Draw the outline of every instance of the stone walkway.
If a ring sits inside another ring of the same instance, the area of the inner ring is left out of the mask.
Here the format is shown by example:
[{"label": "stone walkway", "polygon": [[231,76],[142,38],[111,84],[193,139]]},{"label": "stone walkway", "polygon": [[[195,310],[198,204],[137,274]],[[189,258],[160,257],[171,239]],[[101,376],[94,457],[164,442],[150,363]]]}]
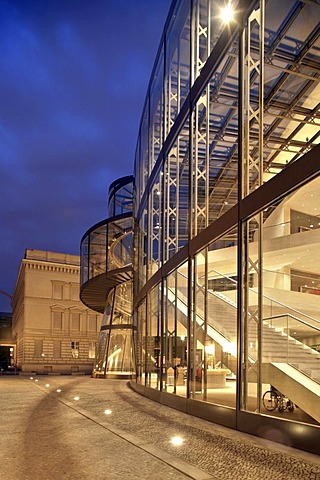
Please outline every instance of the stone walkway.
[{"label": "stone walkway", "polygon": [[[318,456],[273,443],[207,422],[153,402],[132,391],[125,381],[92,379],[87,377],[48,376],[28,377],[4,377],[0,378],[0,479],[29,480],[55,480],[59,479],[94,480],[98,479],[113,480],[162,480],[166,479],[225,480],[264,480],[268,478],[275,480],[320,480],[320,460]],[[170,442],[174,436],[182,437],[183,445],[174,445]]]}]

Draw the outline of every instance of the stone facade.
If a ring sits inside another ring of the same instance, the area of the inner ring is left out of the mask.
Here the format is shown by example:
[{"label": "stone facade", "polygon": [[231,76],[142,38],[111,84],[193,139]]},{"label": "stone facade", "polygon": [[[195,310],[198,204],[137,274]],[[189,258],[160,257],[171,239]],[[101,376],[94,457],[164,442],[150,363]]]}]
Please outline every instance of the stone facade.
[{"label": "stone facade", "polygon": [[27,249],[24,258],[21,263],[12,302],[13,312],[12,332],[16,343],[16,366],[21,368],[22,372],[51,373],[91,373],[94,361],[96,343],[100,329],[102,316],[84,306],[79,298],[80,264],[80,256],[37,250]]}]

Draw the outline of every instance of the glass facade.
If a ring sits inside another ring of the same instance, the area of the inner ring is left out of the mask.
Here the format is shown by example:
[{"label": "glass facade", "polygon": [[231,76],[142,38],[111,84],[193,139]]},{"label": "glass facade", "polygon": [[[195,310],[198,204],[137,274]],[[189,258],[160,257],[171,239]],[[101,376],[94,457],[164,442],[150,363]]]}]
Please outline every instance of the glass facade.
[{"label": "glass facade", "polygon": [[100,332],[93,371],[93,376],[112,377],[131,377],[135,370],[134,365],[133,346],[132,297],[132,245],[133,239],[132,228],[133,186],[132,175],[117,180],[109,188],[109,218],[94,226],[83,236],[81,244],[81,284],[80,299],[88,306],[104,314]]},{"label": "glass facade", "polygon": [[[232,2],[237,18],[226,25],[220,16],[224,2],[205,0],[175,1],[168,19],[149,89],[136,152],[134,177],[138,179],[134,213],[137,227],[135,231],[137,254],[134,282],[133,310],[137,323],[137,357],[139,361],[138,389],[152,398],[178,405],[180,400],[168,400],[163,393],[184,399],[183,408],[200,416],[255,433],[259,422],[278,422],[288,435],[288,420],[302,424],[311,431],[319,429],[320,415],[315,413],[319,399],[320,361],[319,350],[320,318],[316,307],[319,282],[315,250],[318,224],[318,171],[312,171],[308,180],[298,163],[306,165],[308,152],[316,157],[319,140],[319,87],[316,79],[319,73],[319,6],[311,3],[298,4],[290,1]],[[278,392],[291,408],[271,410],[263,396],[266,391]],[[289,193],[285,181],[292,171],[296,176]],[[159,391],[157,398],[149,389]]]},{"label": "glass facade", "polygon": [[[129,251],[125,239],[134,245],[127,257],[133,261],[132,315],[136,377],[130,384],[139,392],[155,400],[227,426],[318,453],[320,381],[320,235],[320,189],[319,142],[320,136],[319,87],[320,57],[319,28],[320,12],[318,2],[268,1],[230,1],[235,16],[227,24],[222,17],[224,2],[208,0],[174,0],[159,48],[141,120],[134,164],[133,216],[134,220],[133,241],[128,228],[116,221],[103,232],[102,224],[82,241],[82,277],[84,281],[106,261],[108,270],[108,255],[100,253],[102,234],[116,243],[118,228],[125,253]],[[118,344],[109,331],[101,336],[101,352]],[[111,325],[112,298],[106,307],[106,322]],[[104,352],[105,368],[110,362]],[[123,260],[122,253],[112,257]],[[275,437],[272,432],[282,432]]]}]

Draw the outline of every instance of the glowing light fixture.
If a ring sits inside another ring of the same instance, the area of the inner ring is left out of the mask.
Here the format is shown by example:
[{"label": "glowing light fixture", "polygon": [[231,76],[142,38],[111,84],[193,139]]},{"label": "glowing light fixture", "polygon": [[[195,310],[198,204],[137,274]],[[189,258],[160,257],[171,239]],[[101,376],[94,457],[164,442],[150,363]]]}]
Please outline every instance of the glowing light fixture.
[{"label": "glowing light fixture", "polygon": [[38,382],[38,379],[35,379],[35,382]]},{"label": "glowing light fixture", "polygon": [[76,401],[77,401],[81,398],[79,396],[75,396],[74,399]]},{"label": "glowing light fixture", "polygon": [[112,412],[112,410],[108,409],[107,409],[103,412],[107,415],[110,415]]},{"label": "glowing light fixture", "polygon": [[61,391],[61,389],[57,389],[56,392],[60,393]]},{"label": "glowing light fixture", "polygon": [[33,377],[30,377],[30,380],[33,380]]},{"label": "glowing light fixture", "polygon": [[207,354],[211,355],[215,355],[215,346],[216,345],[213,344],[205,346],[205,350]]},{"label": "glowing light fixture", "polygon": [[224,23],[229,23],[233,20],[234,16],[234,11],[230,2],[221,10],[221,18]]},{"label": "glowing light fixture", "polygon": [[47,383],[45,386],[46,386],[47,388],[51,385]]},{"label": "glowing light fixture", "polygon": [[171,441],[172,445],[177,446],[181,446],[183,443],[183,439],[181,437],[177,436],[176,436],[171,439]]}]

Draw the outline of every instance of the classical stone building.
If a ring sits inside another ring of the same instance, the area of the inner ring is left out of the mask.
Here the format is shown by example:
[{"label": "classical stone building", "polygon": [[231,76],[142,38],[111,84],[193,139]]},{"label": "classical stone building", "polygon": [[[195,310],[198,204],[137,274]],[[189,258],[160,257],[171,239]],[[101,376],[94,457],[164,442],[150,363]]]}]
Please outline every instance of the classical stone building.
[{"label": "classical stone building", "polygon": [[14,343],[12,337],[12,317],[11,313],[5,312],[0,312],[0,373],[9,370],[13,363],[14,347]]},{"label": "classical stone building", "polygon": [[93,366],[97,336],[100,329],[101,315],[83,306],[79,299],[79,280],[80,260],[78,256],[53,252],[27,249],[20,266],[12,302],[13,313],[12,332],[16,345],[16,352],[15,363],[23,372],[50,373],[91,373]]}]

